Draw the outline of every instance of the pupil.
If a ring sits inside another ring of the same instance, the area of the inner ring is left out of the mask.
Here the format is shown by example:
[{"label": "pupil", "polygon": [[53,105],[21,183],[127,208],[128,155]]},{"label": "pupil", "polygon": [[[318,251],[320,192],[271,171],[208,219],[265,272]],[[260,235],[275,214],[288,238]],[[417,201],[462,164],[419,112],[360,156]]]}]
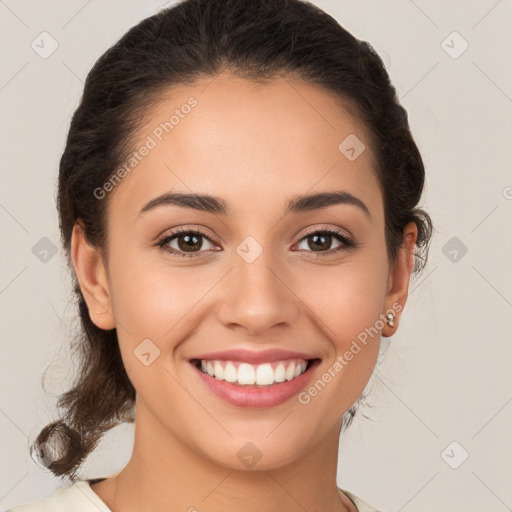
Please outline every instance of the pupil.
[{"label": "pupil", "polygon": [[[201,246],[200,238],[196,235],[184,235],[179,238],[179,243],[180,249],[199,249]],[[180,241],[184,239],[186,243],[182,244]]]},{"label": "pupil", "polygon": [[[331,235],[321,234],[323,235],[313,235],[309,238],[311,238],[314,240],[314,244],[320,245],[321,250],[322,249],[328,249],[330,244],[325,242],[328,240],[330,241]],[[323,243],[318,244],[318,239],[323,239],[325,243],[321,244]]]}]

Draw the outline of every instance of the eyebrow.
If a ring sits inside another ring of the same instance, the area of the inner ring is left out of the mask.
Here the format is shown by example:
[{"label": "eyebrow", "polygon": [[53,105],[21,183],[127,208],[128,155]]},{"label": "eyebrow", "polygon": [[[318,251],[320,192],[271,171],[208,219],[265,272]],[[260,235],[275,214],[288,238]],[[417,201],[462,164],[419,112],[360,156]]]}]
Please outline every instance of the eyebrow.
[{"label": "eyebrow", "polygon": [[[197,210],[208,213],[224,215],[233,215],[233,211],[224,200],[218,197],[204,194],[190,193],[168,192],[151,200],[142,207],[138,214],[138,217],[149,211],[161,206],[170,205]],[[345,204],[354,206],[358,208],[371,220],[371,215],[367,206],[363,201],[348,192],[340,190],[336,191],[297,196],[289,201],[286,208],[285,215],[291,213],[300,213],[329,207],[340,204]]]}]

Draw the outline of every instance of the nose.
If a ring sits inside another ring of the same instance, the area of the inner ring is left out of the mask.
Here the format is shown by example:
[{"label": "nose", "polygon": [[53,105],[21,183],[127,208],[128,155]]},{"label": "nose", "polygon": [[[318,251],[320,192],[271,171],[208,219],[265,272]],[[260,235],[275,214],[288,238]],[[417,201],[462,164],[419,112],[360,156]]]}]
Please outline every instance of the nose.
[{"label": "nose", "polygon": [[272,259],[269,251],[263,251],[255,261],[249,262],[235,254],[233,268],[225,282],[222,292],[222,302],[217,311],[219,321],[228,328],[242,330],[252,336],[264,335],[279,327],[284,328],[292,326],[298,319],[300,308],[300,300],[293,290],[293,282],[290,284],[290,274],[284,271]]}]

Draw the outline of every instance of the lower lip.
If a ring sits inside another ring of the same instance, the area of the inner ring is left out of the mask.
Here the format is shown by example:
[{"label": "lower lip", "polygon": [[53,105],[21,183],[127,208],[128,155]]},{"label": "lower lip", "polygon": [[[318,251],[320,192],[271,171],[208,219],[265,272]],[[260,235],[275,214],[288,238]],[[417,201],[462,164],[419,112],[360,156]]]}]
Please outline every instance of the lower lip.
[{"label": "lower lip", "polygon": [[319,364],[321,360],[315,359],[304,373],[290,381],[285,381],[281,383],[276,383],[267,387],[243,386],[237,385],[223,380],[219,380],[202,371],[193,364],[191,365],[197,373],[204,384],[215,394],[235,406],[244,407],[260,408],[276,406],[286,401],[295,395],[306,386],[312,375],[313,371]]}]

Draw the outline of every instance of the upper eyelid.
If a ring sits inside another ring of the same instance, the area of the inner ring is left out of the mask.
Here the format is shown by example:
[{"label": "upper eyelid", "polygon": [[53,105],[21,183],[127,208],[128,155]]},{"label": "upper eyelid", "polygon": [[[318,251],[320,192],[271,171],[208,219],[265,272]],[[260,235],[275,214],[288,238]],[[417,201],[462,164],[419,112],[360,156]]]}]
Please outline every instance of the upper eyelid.
[{"label": "upper eyelid", "polygon": [[340,235],[350,239],[354,237],[346,229],[342,228],[336,228],[324,226],[323,227],[319,227],[307,228],[303,234],[300,240],[312,234],[319,232],[328,232]]}]

